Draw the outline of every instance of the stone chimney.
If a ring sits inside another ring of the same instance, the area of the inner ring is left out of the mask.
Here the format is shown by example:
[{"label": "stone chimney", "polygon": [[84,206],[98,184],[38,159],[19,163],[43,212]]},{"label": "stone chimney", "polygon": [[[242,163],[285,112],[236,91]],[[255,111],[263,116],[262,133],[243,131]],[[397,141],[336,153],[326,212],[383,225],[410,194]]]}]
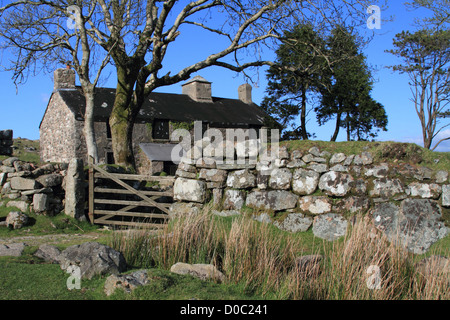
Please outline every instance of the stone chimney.
[{"label": "stone chimney", "polygon": [[67,89],[75,89],[75,72],[73,69],[67,68],[62,68],[60,69],[56,69],[54,72],[54,90]]},{"label": "stone chimney", "polygon": [[240,100],[247,104],[251,104],[252,102],[252,86],[246,83],[239,86],[238,89],[239,100]]},{"label": "stone chimney", "polygon": [[211,82],[209,82],[200,76],[196,76],[190,80],[182,86],[182,93],[187,95],[194,100],[198,102],[212,102],[211,87]]}]

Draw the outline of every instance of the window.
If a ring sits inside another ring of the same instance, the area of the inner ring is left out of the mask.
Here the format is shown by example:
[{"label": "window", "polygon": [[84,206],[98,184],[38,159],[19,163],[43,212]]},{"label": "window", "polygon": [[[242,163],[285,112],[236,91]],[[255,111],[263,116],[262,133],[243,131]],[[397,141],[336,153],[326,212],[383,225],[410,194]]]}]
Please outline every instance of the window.
[{"label": "window", "polygon": [[153,139],[162,140],[168,140],[169,138],[169,121],[167,120],[161,120],[155,119],[153,122],[152,131],[152,135]]},{"label": "window", "polygon": [[106,133],[107,139],[111,139],[112,138],[111,129],[111,128],[108,121],[106,123]]},{"label": "window", "polygon": [[114,164],[114,156],[113,152],[107,152],[106,155],[106,163],[109,164]]}]

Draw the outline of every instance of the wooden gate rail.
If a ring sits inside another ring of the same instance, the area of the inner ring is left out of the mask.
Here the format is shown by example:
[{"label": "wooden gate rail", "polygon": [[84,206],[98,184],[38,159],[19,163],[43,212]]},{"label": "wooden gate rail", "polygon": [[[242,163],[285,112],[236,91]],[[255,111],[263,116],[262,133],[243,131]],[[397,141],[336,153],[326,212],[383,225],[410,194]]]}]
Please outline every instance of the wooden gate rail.
[{"label": "wooden gate rail", "polygon": [[[153,190],[137,190],[122,180],[135,181],[149,181],[163,183],[172,187],[175,179],[174,177],[165,177],[127,174],[110,173],[91,162],[89,165],[89,218],[92,224],[105,224],[157,228],[161,228],[168,219],[169,207],[172,203],[167,203],[157,202],[157,199],[163,197],[173,197],[173,189],[161,191]],[[140,200],[106,199],[96,198],[94,194],[104,194],[125,196],[129,195],[140,198]],[[113,181],[124,189],[95,186],[95,178],[107,179]],[[123,217],[128,217],[142,219],[158,219],[163,221],[163,223],[154,223],[131,221],[124,221]],[[130,211],[139,207],[152,208],[157,208],[161,213]],[[96,204],[100,205],[119,206],[116,210],[106,210],[105,208],[99,209]],[[122,216],[122,220],[119,221],[111,219]]]}]

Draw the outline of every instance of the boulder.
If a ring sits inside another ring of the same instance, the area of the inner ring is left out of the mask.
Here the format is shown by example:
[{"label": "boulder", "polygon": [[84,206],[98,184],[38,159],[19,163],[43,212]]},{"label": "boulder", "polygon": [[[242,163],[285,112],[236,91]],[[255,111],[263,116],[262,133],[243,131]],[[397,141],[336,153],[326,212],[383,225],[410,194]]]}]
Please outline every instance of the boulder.
[{"label": "boulder", "polygon": [[108,277],[105,282],[104,289],[105,295],[109,296],[114,293],[116,289],[120,289],[126,292],[126,293],[130,293],[137,288],[146,284],[149,282],[149,276],[147,270],[139,270],[130,274],[118,275],[113,274]]},{"label": "boulder", "polygon": [[257,209],[278,211],[290,209],[295,208],[298,200],[298,196],[293,194],[288,191],[281,190],[263,191],[255,190],[250,192],[247,196],[246,202],[247,206]]},{"label": "boulder", "polygon": [[443,183],[447,182],[448,178],[448,171],[441,170],[437,172],[436,173],[436,177],[435,175],[436,183]]},{"label": "boulder", "polygon": [[300,274],[304,276],[308,276],[308,277],[320,274],[321,270],[321,261],[325,258],[323,257],[325,256],[316,254],[314,255],[307,255],[299,257],[295,259],[295,263],[296,267]]},{"label": "boulder", "polygon": [[341,197],[346,195],[352,187],[354,180],[352,176],[348,174],[334,171],[330,171],[325,173],[320,177],[319,184],[319,188],[325,192],[328,195]]},{"label": "boulder", "polygon": [[59,264],[60,262],[61,251],[56,247],[52,245],[46,244],[44,244],[39,246],[38,250],[34,253],[35,256],[44,260],[48,262],[53,263]]},{"label": "boulder", "polygon": [[188,203],[184,202],[175,202],[170,205],[169,210],[169,217],[172,219],[178,216],[181,216],[194,214],[199,214],[201,211],[201,204],[189,202]]},{"label": "boulder", "polygon": [[206,169],[204,168],[200,170],[199,174],[199,178],[207,181],[224,183],[226,180],[227,176],[227,172],[226,170],[216,169]]},{"label": "boulder", "polygon": [[28,190],[37,189],[42,187],[40,183],[33,179],[24,178],[20,177],[14,177],[12,178],[11,179],[11,188],[17,190]]},{"label": "boulder", "polygon": [[277,227],[282,230],[294,233],[297,232],[304,232],[308,230],[312,224],[313,220],[311,217],[304,216],[302,213],[289,213],[283,221],[280,222],[275,220],[274,225]]},{"label": "boulder", "polygon": [[45,187],[53,187],[61,185],[64,177],[62,175],[55,173],[51,173],[53,174],[48,174],[39,176],[36,180],[38,182],[44,186]]},{"label": "boulder", "polygon": [[332,165],[344,162],[346,158],[346,155],[343,153],[337,153],[333,154],[329,162],[330,164],[331,165]]},{"label": "boulder", "polygon": [[450,185],[443,185],[442,188],[442,206],[448,207],[449,205],[450,207]]},{"label": "boulder", "polygon": [[45,212],[49,209],[49,198],[47,194],[40,193],[42,194],[34,194],[33,197],[33,209],[36,213],[40,213]]},{"label": "boulder", "polygon": [[251,188],[256,186],[256,176],[248,170],[244,169],[243,170],[239,170],[230,172],[228,175],[227,182],[226,181],[227,186],[233,188],[238,189],[242,189]]},{"label": "boulder", "polygon": [[240,210],[244,204],[245,200],[245,192],[241,190],[226,189],[224,193],[223,209],[228,210]]},{"label": "boulder", "polygon": [[264,212],[262,213],[253,215],[252,218],[254,220],[263,223],[268,223],[266,224],[272,223],[272,220],[268,213]]},{"label": "boulder", "polygon": [[402,182],[398,179],[393,179],[381,178],[379,179],[374,179],[373,182],[373,189],[369,191],[369,195],[372,196],[391,197],[397,194],[405,192],[404,191],[404,190]]},{"label": "boulder", "polygon": [[373,163],[373,158],[370,152],[362,152],[361,155],[357,155],[354,157],[353,164],[358,165],[369,165]]},{"label": "boulder", "polygon": [[379,164],[381,165],[372,166],[374,167],[365,169],[365,171],[364,175],[367,177],[373,176],[377,178],[380,178],[387,177],[389,172],[389,166],[386,164]]},{"label": "boulder", "polygon": [[305,195],[312,194],[317,188],[319,180],[320,174],[316,172],[300,168],[295,170],[293,175],[292,182],[292,188],[293,192],[299,195]]},{"label": "boulder", "polygon": [[406,192],[406,193],[413,197],[428,198],[436,199],[439,198],[442,189],[440,185],[436,184],[430,184],[417,182],[413,182],[408,185]]},{"label": "boulder", "polygon": [[308,169],[319,173],[323,173],[328,171],[328,166],[326,164],[322,163],[311,163],[308,167]]},{"label": "boulder", "polygon": [[220,283],[224,281],[225,277],[222,272],[221,272],[214,266],[210,264],[190,264],[179,262],[171,266],[170,271],[177,274],[185,275],[189,275],[198,278],[202,280],[212,280]]},{"label": "boulder", "polygon": [[10,157],[2,161],[2,164],[5,166],[12,167],[14,166],[14,162],[19,161],[19,158],[15,157]]},{"label": "boulder", "polygon": [[431,245],[448,234],[448,229],[441,220],[442,214],[440,207],[436,202],[426,199],[406,199],[401,202],[400,208],[391,203],[377,203],[371,211],[375,227],[384,232],[389,240],[406,248],[407,250],[416,254],[423,254],[429,249]]},{"label": "boulder", "polygon": [[346,234],[348,223],[342,215],[333,213],[329,213],[321,215],[315,217],[313,223],[313,227],[312,229],[315,236],[329,241],[333,241],[338,239]]},{"label": "boulder", "polygon": [[450,258],[443,256],[432,255],[432,256],[425,258],[418,262],[415,266],[418,273],[426,278],[431,279],[435,278],[439,276],[446,275],[450,282]]},{"label": "boulder", "polygon": [[22,201],[18,200],[19,201],[10,201],[7,203],[7,207],[13,207],[17,208],[21,211],[23,212],[27,212],[29,209],[29,205],[26,201]]},{"label": "boulder", "polygon": [[310,213],[316,215],[330,212],[332,208],[332,204],[328,196],[304,196],[299,199],[299,206],[302,211]]},{"label": "boulder", "polygon": [[10,211],[6,218],[6,225],[14,229],[18,229],[23,227],[24,226],[28,223],[28,216],[21,212],[17,211]]},{"label": "boulder", "polygon": [[271,172],[268,184],[270,188],[275,189],[281,190],[285,190],[290,189],[291,185],[292,174],[289,168],[276,168]]},{"label": "boulder", "polygon": [[236,210],[220,210],[222,211],[216,210],[212,210],[212,213],[215,215],[223,217],[236,216],[241,214],[241,212]]},{"label": "boulder", "polygon": [[75,267],[80,267],[80,274],[81,278],[91,279],[94,275],[117,274],[125,271],[127,266],[124,256],[119,252],[105,245],[95,242],[87,242],[80,245],[76,245],[69,247],[62,252],[60,256],[60,268],[67,271]]},{"label": "boulder", "polygon": [[207,187],[206,183],[200,180],[188,179],[179,177],[175,181],[173,189],[174,195],[174,200],[195,202],[202,203],[206,202],[207,195],[206,191]]},{"label": "boulder", "polygon": [[25,243],[13,243],[11,244],[0,244],[0,256],[12,256],[16,257],[21,256],[23,251],[25,247]]},{"label": "boulder", "polygon": [[0,173],[0,187],[1,187],[6,183],[8,175],[7,173]]},{"label": "boulder", "polygon": [[333,208],[334,211],[345,212],[355,213],[362,212],[366,212],[369,208],[370,203],[369,199],[365,196],[350,196],[339,200]]}]

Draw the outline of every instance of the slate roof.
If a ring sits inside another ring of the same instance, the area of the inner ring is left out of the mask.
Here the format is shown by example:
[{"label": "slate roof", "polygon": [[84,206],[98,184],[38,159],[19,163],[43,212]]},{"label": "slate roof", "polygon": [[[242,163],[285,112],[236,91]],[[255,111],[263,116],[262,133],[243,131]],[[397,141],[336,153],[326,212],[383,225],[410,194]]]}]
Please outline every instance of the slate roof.
[{"label": "slate roof", "polygon": [[[186,121],[188,122],[200,120],[206,122],[232,126],[249,125],[262,126],[268,116],[264,110],[255,104],[247,104],[237,99],[229,99],[212,97],[213,103],[196,102],[187,95],[183,94],[157,93],[155,92],[149,95],[140,111],[136,121],[138,123],[144,123],[152,121],[154,119],[165,119],[175,121]],[[107,121],[111,112],[114,101],[115,93],[115,89],[111,88],[97,88],[95,99],[95,112],[94,117],[95,121]],[[67,105],[74,113],[77,119],[82,121],[85,107],[85,99],[79,87],[75,90],[59,90],[59,93]]]}]

